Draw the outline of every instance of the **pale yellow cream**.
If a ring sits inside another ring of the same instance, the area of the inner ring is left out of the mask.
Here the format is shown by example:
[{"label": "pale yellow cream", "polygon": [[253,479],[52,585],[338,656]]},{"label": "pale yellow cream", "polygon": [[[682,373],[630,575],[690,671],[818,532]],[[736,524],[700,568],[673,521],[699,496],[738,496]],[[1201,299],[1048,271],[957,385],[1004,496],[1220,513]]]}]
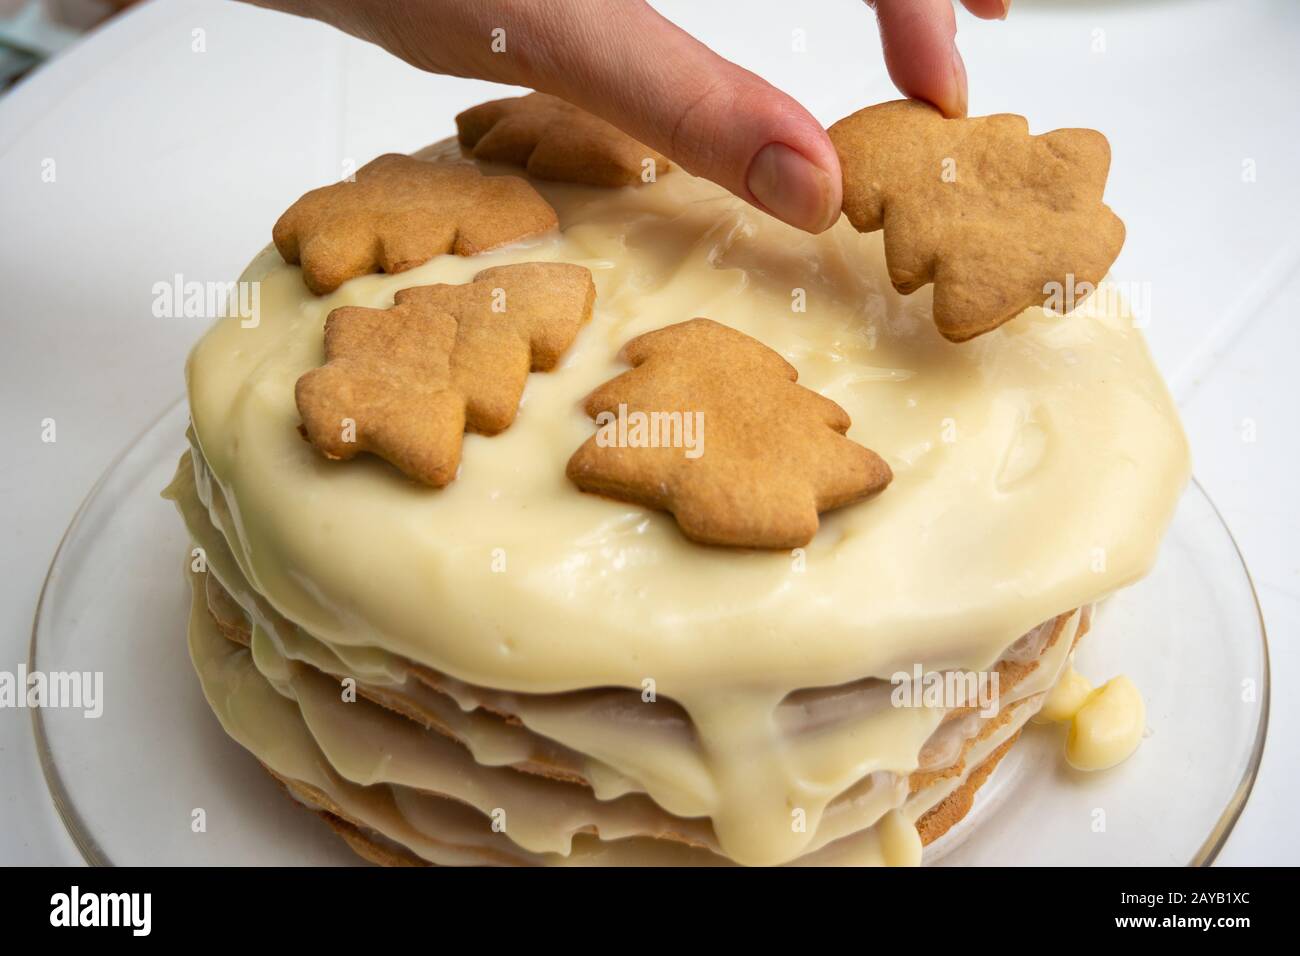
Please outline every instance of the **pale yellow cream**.
[{"label": "pale yellow cream", "polygon": [[1129,678],[1120,675],[1091,692],[1073,716],[1066,743],[1066,759],[1076,769],[1091,771],[1108,769],[1124,761],[1135,752],[1145,731],[1145,705],[1139,691]]},{"label": "pale yellow cream", "polygon": [[1056,723],[1069,721],[1073,718],[1093,690],[1091,683],[1071,665],[1065,670],[1060,679],[1047,696],[1039,712],[1035,717],[1035,722],[1046,723]]}]

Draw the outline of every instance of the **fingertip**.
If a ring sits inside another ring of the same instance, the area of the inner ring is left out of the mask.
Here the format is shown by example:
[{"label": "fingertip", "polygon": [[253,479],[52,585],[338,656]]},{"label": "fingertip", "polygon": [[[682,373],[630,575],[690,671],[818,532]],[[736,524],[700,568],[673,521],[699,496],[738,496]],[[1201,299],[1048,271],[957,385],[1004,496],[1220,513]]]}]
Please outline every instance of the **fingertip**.
[{"label": "fingertip", "polygon": [[799,120],[792,131],[787,127],[779,138],[798,152],[824,175],[823,205],[819,209],[819,214],[810,218],[807,222],[793,224],[814,234],[821,233],[835,224],[840,217],[843,198],[843,176],[838,153],[826,130],[815,118],[799,107]]},{"label": "fingertip", "polygon": [[602,31],[596,47],[571,41],[561,46],[550,59],[563,69],[553,69],[551,91],[593,112],[666,155],[685,171],[712,180],[740,198],[794,226],[812,232],[822,232],[838,219],[843,194],[839,158],[823,126],[797,102],[754,74],[724,59],[645,4],[620,7],[627,22],[622,30]]},{"label": "fingertip", "polygon": [[879,0],[876,9],[886,64],[891,78],[897,87],[910,97],[927,101],[937,107],[945,116],[956,117],[966,115],[967,83],[964,65],[955,45],[956,21],[950,0]]},{"label": "fingertip", "polygon": [[962,118],[967,115],[968,101],[968,84],[963,60],[954,45],[944,65],[940,65],[924,74],[910,75],[901,70],[891,77],[900,91],[910,98],[925,101],[937,108],[947,118]]},{"label": "fingertip", "polygon": [[827,170],[804,154],[784,143],[774,142],[765,145],[756,153],[748,169],[745,182],[752,199],[758,206],[786,223],[814,234],[823,232],[838,220],[842,201],[842,185],[837,158],[833,170]]},{"label": "fingertip", "polygon": [[963,118],[967,115],[968,107],[968,82],[963,60],[954,42],[952,49],[952,76],[951,81],[952,93],[950,101],[946,106],[939,106],[946,116],[953,118]]},{"label": "fingertip", "polygon": [[990,20],[1004,20],[1008,15],[1012,0],[962,0],[963,6],[973,15],[981,19]]}]

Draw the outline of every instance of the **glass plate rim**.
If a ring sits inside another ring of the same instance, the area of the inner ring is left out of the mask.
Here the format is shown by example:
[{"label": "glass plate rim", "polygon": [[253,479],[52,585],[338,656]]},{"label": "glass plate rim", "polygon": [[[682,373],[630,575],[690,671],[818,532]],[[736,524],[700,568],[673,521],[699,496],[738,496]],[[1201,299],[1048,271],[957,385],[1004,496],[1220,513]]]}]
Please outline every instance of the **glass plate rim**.
[{"label": "glass plate rim", "polygon": [[[1188,866],[1199,867],[1212,865],[1226,843],[1247,803],[1257,778],[1266,742],[1271,704],[1271,664],[1266,626],[1255,583],[1240,546],[1218,507],[1193,474],[1188,481],[1207,503],[1231,544],[1250,591],[1255,612],[1262,652],[1263,680],[1260,715],[1250,756],[1243,774],[1221,814]],[[91,866],[114,866],[85,825],[59,774],[45,730],[40,708],[31,708],[31,715],[37,753],[44,780],[58,816],[84,862]],[[107,464],[78,506],[60,539],[44,578],[38,597],[29,644],[27,666],[29,672],[35,671],[38,637],[54,571],[59,565],[64,549],[110,476],[130,453],[188,397],[183,393],[149,421]]]}]

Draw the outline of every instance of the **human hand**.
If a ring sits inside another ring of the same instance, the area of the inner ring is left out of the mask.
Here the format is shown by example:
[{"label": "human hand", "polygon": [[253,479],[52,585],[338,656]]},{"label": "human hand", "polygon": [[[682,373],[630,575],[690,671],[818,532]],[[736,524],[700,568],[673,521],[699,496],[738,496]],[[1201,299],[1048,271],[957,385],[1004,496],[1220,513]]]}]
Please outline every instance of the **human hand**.
[{"label": "human hand", "polygon": [[[251,0],[255,4],[318,19],[379,45],[423,70],[529,87],[561,97],[609,121],[694,174],[711,179],[766,212],[809,232],[822,232],[839,218],[842,186],[838,157],[824,129],[801,105],[754,74],[725,60],[640,0]],[[952,0],[866,0],[877,12],[887,67],[894,82],[905,94],[932,102],[950,117],[966,114],[966,74],[954,42],[956,27]],[[967,9],[980,18],[1003,18],[1011,0],[960,0]]]}]

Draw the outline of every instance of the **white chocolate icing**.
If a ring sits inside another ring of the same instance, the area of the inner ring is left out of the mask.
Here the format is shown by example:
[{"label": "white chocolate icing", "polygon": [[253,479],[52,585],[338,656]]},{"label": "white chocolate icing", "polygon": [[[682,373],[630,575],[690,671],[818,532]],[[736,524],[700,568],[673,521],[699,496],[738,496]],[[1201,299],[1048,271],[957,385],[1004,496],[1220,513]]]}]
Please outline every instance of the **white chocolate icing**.
[{"label": "white chocolate icing", "polygon": [[1092,684],[1071,665],[1065,671],[1056,685],[1047,696],[1039,712],[1035,717],[1035,722],[1050,723],[1059,723],[1071,721],[1093,690]]},{"label": "white chocolate icing", "polygon": [[[443,256],[399,276],[365,276],[317,299],[272,250],[257,256],[242,279],[261,282],[259,323],[221,319],[195,348],[187,369],[194,427],[206,464],[229,509],[226,531],[242,574],[271,607],[341,656],[381,649],[473,685],[531,695],[611,686],[641,690],[645,681],[688,713],[697,746],[661,764],[671,783],[635,778],[623,753],[601,752],[602,739],[562,715],[536,714],[528,727],[612,767],[606,795],[635,784],[676,815],[709,815],[726,855],[746,864],[790,861],[813,849],[822,813],[838,793],[877,770],[910,773],[943,712],[922,708],[880,710],[822,746],[788,751],[775,715],[790,692],[911,669],[987,669],[1015,640],[1041,623],[1130,583],[1148,570],[1188,472],[1187,449],[1172,403],[1128,317],[1096,310],[1060,318],[1033,309],[993,333],[959,346],[941,339],[929,317],[929,292],[899,298],[886,281],[879,235],[860,236],[844,221],[817,238],[796,232],[679,169],[645,188],[612,190],[536,182],[560,216],[561,232],[472,258]],[[699,314],[739,329],[772,346],[799,369],[801,383],[840,403],[854,420],[849,436],[883,455],[895,473],[893,484],[876,499],[823,515],[820,534],[799,554],[742,552],[692,545],[669,516],[578,492],[564,477],[567,458],[595,429],[578,404],[591,389],[624,370],[616,355],[628,338]],[[330,310],[343,304],[387,307],[398,289],[435,282],[463,282],[492,265],[557,259],[591,267],[598,290],[595,313],[556,371],[530,377],[515,424],[496,437],[467,435],[459,478],[441,491],[412,484],[379,459],[328,462],[298,436],[293,383],[322,360],[321,328]],[[804,832],[790,826],[792,808],[808,815]],[[792,311],[801,289],[808,311]]]},{"label": "white chocolate icing", "polygon": [[1145,730],[1145,705],[1139,691],[1129,678],[1120,675],[1091,692],[1073,716],[1066,744],[1066,757],[1070,765],[1080,770],[1092,771],[1109,769],[1129,758],[1137,749]]}]

